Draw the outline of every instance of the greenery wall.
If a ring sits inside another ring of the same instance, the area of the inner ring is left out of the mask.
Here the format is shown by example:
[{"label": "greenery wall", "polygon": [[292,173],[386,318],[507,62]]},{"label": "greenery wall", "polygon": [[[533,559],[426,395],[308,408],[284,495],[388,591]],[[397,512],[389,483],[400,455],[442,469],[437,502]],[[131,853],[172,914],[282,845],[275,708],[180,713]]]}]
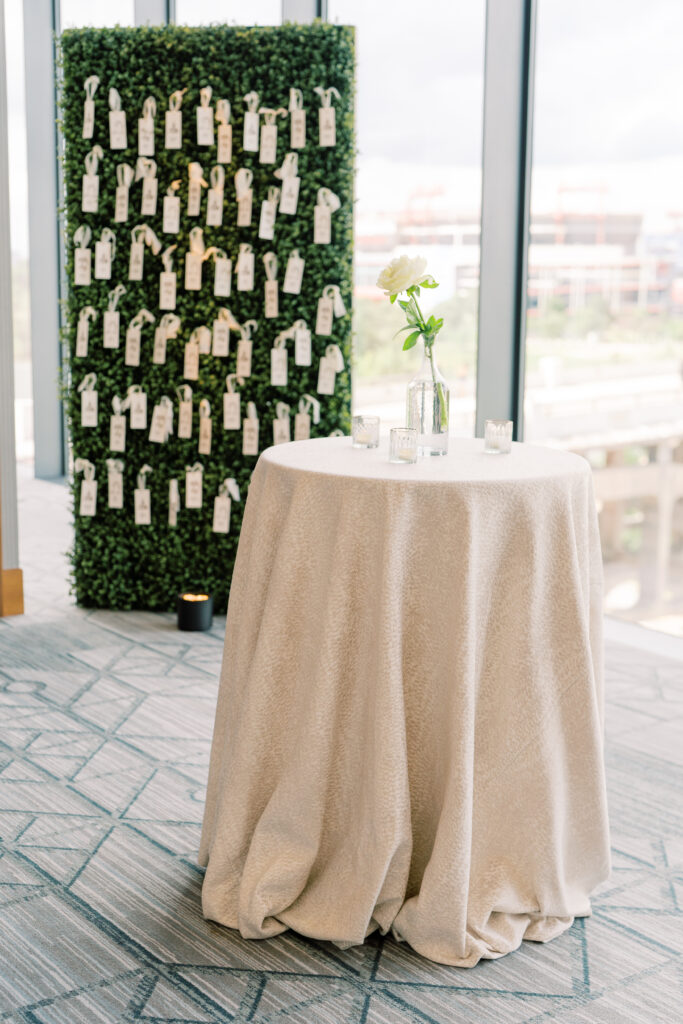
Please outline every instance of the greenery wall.
[{"label": "greenery wall", "polygon": [[[349,429],[350,390],[354,128],[354,41],[352,28],[316,23],[269,28],[183,27],[67,30],[61,37],[61,111],[66,148],[64,163],[68,291],[67,308],[65,398],[74,460],[83,457],[95,465],[98,484],[97,513],[92,517],[78,515],[82,475],[73,478],[76,528],[72,562],[75,593],[80,605],[115,608],[173,609],[178,591],[194,587],[209,588],[219,609],[225,609],[244,503],[256,457],[242,456],[242,431],[223,431],[222,404],[226,374],[234,372],[237,334],[231,331],[229,357],[200,356],[199,381],[183,380],[183,349],[194,327],[211,326],[221,306],[227,306],[240,324],[255,319],[252,373],[242,388],[242,417],[250,400],[260,413],[260,450],[271,445],[276,402],[283,401],[291,406],[292,435],[300,396],[316,393],[319,360],[330,342],[339,345],[345,361],[332,396],[320,395],[321,423],[311,426],[311,437]],[[297,215],[276,217],[274,242],[257,238],[260,208],[269,186],[282,184],[273,174],[290,150],[289,117],[278,118],[277,162],[260,165],[258,153],[242,152],[243,96],[256,90],[263,108],[288,108],[291,86],[302,90],[307,132],[306,147],[297,151],[301,183]],[[212,108],[220,98],[231,101],[234,157],[226,167],[223,227],[206,227],[206,189],[202,189],[201,216],[187,217],[188,163],[200,162],[206,181],[216,161],[216,147],[197,147],[195,111],[204,86],[212,86]],[[148,393],[148,424],[160,395],[173,399],[175,428],[178,409],[176,388],[186,382],[193,388],[193,439],[180,441],[174,433],[164,445],[150,443],[147,431],[128,429],[125,454],[109,451],[109,421],[113,396],[124,397],[130,384],[141,384]],[[152,364],[152,338],[163,312],[159,308],[160,257],[146,247],[142,282],[127,280],[132,227],[149,223],[164,248],[177,242],[174,260],[180,333],[168,343],[166,364]],[[135,166],[138,155],[137,123],[147,96],[156,98],[155,156],[159,192],[156,217],[140,216],[141,182],[131,184],[129,217],[125,223],[113,224],[117,164]],[[184,290],[184,262],[190,227],[202,226],[206,247],[218,246],[233,260],[232,295],[228,298],[213,297],[213,263],[205,262],[201,292]],[[106,226],[116,233],[116,250],[111,280],[93,280],[90,286],[74,287],[74,232],[82,223],[92,228],[92,250]],[[275,336],[303,317],[312,332],[312,366],[294,366],[293,344],[288,342],[288,388],[270,385],[270,352]],[[334,321],[332,338],[314,334],[318,298],[327,284],[338,284],[348,313]],[[212,532],[213,500],[225,477],[236,478],[244,501],[232,504],[231,530],[227,535]],[[332,244],[313,244],[313,210],[319,188],[328,187],[342,202],[332,217]],[[102,146],[98,213],[82,213],[81,196],[85,157],[95,144]],[[336,88],[336,147],[318,146],[318,86]],[[237,228],[234,175],[242,166],[253,170],[254,205],[251,228]],[[127,290],[120,300],[121,342],[119,349],[104,349],[101,330],[109,292],[120,282]],[[142,307],[151,311],[157,322],[143,328],[140,367],[124,365],[125,328]],[[264,319],[264,252],[275,251],[279,259],[280,307],[278,319]],[[183,149],[164,149],[164,116],[171,93],[183,88]],[[127,117],[128,150],[109,150],[108,91],[117,88]],[[134,525],[133,495],[137,473],[145,463],[151,466],[152,525]],[[81,427],[80,381],[89,372],[97,373],[98,428]],[[169,184],[180,178],[181,219],[179,235],[162,234],[162,202]],[[235,264],[240,243],[251,242],[255,253],[255,286],[253,292],[236,291]],[[107,508],[107,458],[121,458],[124,463],[124,509]],[[184,468],[197,462],[204,466],[203,509],[185,509]],[[282,294],[287,255],[296,247],[306,262],[301,295]],[[205,397],[211,403],[214,442],[210,456],[198,456],[198,402]],[[97,74],[94,137],[83,140],[84,81]],[[88,356],[75,357],[78,313],[86,305],[98,310],[97,320],[90,324]],[[168,523],[169,479],[179,481],[181,506],[175,528]]]}]

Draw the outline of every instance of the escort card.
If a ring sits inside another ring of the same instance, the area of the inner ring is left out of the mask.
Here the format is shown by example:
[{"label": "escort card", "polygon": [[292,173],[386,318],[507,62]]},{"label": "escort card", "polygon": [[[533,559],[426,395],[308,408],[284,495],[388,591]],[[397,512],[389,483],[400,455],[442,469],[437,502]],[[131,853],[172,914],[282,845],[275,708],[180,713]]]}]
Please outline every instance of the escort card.
[{"label": "escort card", "polygon": [[277,204],[271,200],[264,200],[261,205],[261,210],[258,234],[259,238],[270,240],[274,239],[274,231],[277,208]]},{"label": "escort card", "polygon": [[157,210],[158,180],[154,177],[144,177],[142,185],[141,216],[155,216]]},{"label": "escort card", "polygon": [[306,143],[306,112],[302,109],[290,110],[290,149],[300,149],[305,147]]},{"label": "escort card", "polygon": [[199,346],[198,341],[188,341],[185,346],[184,355],[184,366],[183,375],[186,380],[198,380],[199,360]]},{"label": "escort card", "polygon": [[89,428],[98,426],[98,393],[93,390],[85,390],[81,392],[81,426]]},{"label": "escort card", "polygon": [[237,266],[237,291],[249,291],[253,290],[254,284],[254,252],[242,252],[239,256]]},{"label": "escort card", "polygon": [[228,164],[232,162],[232,124],[219,124],[217,131],[217,162],[223,164]]},{"label": "escort card", "polygon": [[212,355],[219,357],[227,357],[229,353],[229,342],[230,332],[229,321],[217,319],[213,321],[212,342]]},{"label": "escort card", "polygon": [[180,197],[165,195],[163,202],[163,217],[162,232],[174,234],[178,234],[180,229]]},{"label": "escort card", "polygon": [[215,257],[214,262],[214,295],[217,297],[229,297],[231,292],[232,261],[225,257]]},{"label": "escort card", "polygon": [[165,113],[165,149],[182,149],[182,110],[167,110]]},{"label": "escort card", "polygon": [[84,102],[84,109],[82,135],[82,139],[92,139],[94,130],[95,108],[94,100],[91,98],[87,98]]},{"label": "escort card", "polygon": [[212,532],[228,534],[229,530],[231,504],[231,500],[228,496],[218,495],[214,500],[214,508]]},{"label": "escort card", "polygon": [[314,208],[314,244],[330,244],[331,240],[331,211],[329,206],[318,204]]},{"label": "escort card", "polygon": [[254,418],[245,418],[243,421],[243,439],[242,454],[256,456],[259,454],[259,420]]},{"label": "escort card", "polygon": [[149,441],[155,443],[165,443],[168,437],[168,415],[166,407],[160,404],[154,406],[149,436]]},{"label": "escort card", "polygon": [[273,443],[276,445],[289,442],[291,438],[290,435],[290,420],[288,415],[286,418],[277,418],[273,420]]},{"label": "escort card", "polygon": [[239,430],[241,425],[241,411],[240,407],[241,403],[239,392],[225,392],[223,396],[223,426],[224,430]]},{"label": "escort card", "polygon": [[79,317],[77,324],[76,344],[75,355],[78,359],[86,357],[88,353],[89,333],[89,321],[87,317]]},{"label": "escort card", "polygon": [[271,375],[270,382],[272,386],[287,386],[287,351],[285,347],[271,349]]},{"label": "escort card", "polygon": [[201,192],[202,186],[200,180],[191,178],[189,182],[188,193],[187,216],[199,216],[201,207]]},{"label": "escort card", "polygon": [[187,252],[185,259],[185,290],[200,290],[202,283],[202,266],[203,260],[200,254],[193,252]]},{"label": "escort card", "polygon": [[97,491],[97,482],[94,480],[83,480],[81,486],[79,512],[80,516],[94,516],[96,513]]},{"label": "escort card", "polygon": [[277,125],[263,124],[261,128],[260,136],[259,163],[270,164],[275,163],[277,148]]},{"label": "escort card", "polygon": [[299,294],[301,290],[305,261],[296,254],[292,252],[288,258],[282,292],[290,294]]},{"label": "escort card", "polygon": [[210,417],[206,416],[200,416],[199,423],[199,437],[198,450],[199,454],[210,455],[211,451],[212,435],[212,421]]},{"label": "escort card", "polygon": [[197,144],[201,146],[214,146],[214,111],[212,107],[208,106],[198,106],[196,110]]},{"label": "escort card", "polygon": [[253,190],[249,189],[238,201],[237,208],[237,227],[243,227],[251,226],[252,214]]},{"label": "escort card", "polygon": [[147,394],[144,392],[133,392],[130,396],[130,429],[147,430]]},{"label": "escort card", "polygon": [[336,112],[333,106],[319,108],[319,145],[322,147],[334,147],[336,144]]},{"label": "escort card", "polygon": [[122,150],[127,148],[127,138],[126,115],[124,111],[120,110],[109,110],[109,123],[110,149],[115,150]]},{"label": "escort card", "polygon": [[159,303],[160,309],[165,310],[175,310],[176,306],[176,294],[177,280],[175,271],[165,271],[160,274]]},{"label": "escort card", "polygon": [[127,329],[126,334],[125,357],[124,361],[126,366],[140,366],[141,330],[140,326],[131,325]]},{"label": "escort card", "polygon": [[251,376],[252,346],[252,340],[242,339],[238,343],[236,361],[236,374],[240,377],[246,378]]},{"label": "escort card", "polygon": [[154,119],[150,117],[147,117],[138,119],[138,154],[142,156],[153,156],[155,151],[154,126]]},{"label": "escort card", "polygon": [[124,452],[126,445],[126,419],[124,415],[120,414],[115,414],[110,417],[110,424],[109,447],[112,451],[119,452]]},{"label": "escort card", "polygon": [[130,250],[129,267],[128,280],[141,281],[143,278],[144,254],[144,242],[132,242]]},{"label": "escort card", "polygon": [[328,395],[333,395],[335,390],[336,374],[335,361],[325,356],[320,359],[317,389],[318,393]]},{"label": "escort card", "polygon": [[79,247],[74,250],[74,285],[90,286],[91,282],[92,249]]},{"label": "escort card", "polygon": [[129,211],[129,187],[126,185],[120,185],[116,187],[115,200],[115,205],[114,222],[124,222],[128,219]]},{"label": "escort card", "polygon": [[118,349],[120,342],[120,313],[116,310],[106,310],[103,316],[103,347],[109,349]]},{"label": "escort card", "polygon": [[279,212],[285,214],[296,214],[297,208],[300,184],[300,177],[290,176],[283,179],[279,206]]},{"label": "escort card", "polygon": [[97,241],[95,244],[95,278],[107,280],[111,279],[112,267],[112,260],[111,243],[108,241]]},{"label": "escort card", "polygon": [[167,337],[165,328],[161,326],[157,326],[155,330],[152,360],[153,364],[162,365],[166,363]]},{"label": "escort card", "polygon": [[192,401],[181,401],[179,404],[178,425],[177,436],[181,439],[190,439],[192,435]]},{"label": "escort card", "polygon": [[99,176],[91,174],[86,174],[82,176],[82,203],[81,208],[83,212],[96,213],[98,209],[99,189]]},{"label": "escort card", "polygon": [[297,413],[295,416],[295,421],[294,440],[297,441],[310,439],[310,425],[311,419],[309,413]]},{"label": "escort card", "polygon": [[189,509],[197,509],[202,507],[203,501],[203,473],[201,469],[195,470],[187,470],[185,477],[185,507]]},{"label": "escort card", "polygon": [[295,351],[295,364],[301,366],[311,366],[311,333],[307,326],[296,327],[294,335]]},{"label": "escort card", "polygon": [[332,297],[321,296],[318,302],[315,334],[321,336],[330,336],[332,332],[334,304]]},{"label": "escort card", "polygon": [[148,488],[142,489],[137,487],[134,492],[134,521],[136,525],[151,525],[151,493]]},{"label": "escort card", "polygon": [[123,509],[123,475],[119,472],[110,472],[108,474],[108,507],[114,509]]},{"label": "escort card", "polygon": [[265,295],[265,318],[277,318],[279,314],[278,283],[277,280],[266,280],[264,287]]},{"label": "escort card", "polygon": [[210,188],[207,195],[207,207],[206,222],[208,226],[222,226],[223,218],[224,189]]},{"label": "escort card", "polygon": [[259,114],[254,111],[245,111],[244,116],[243,150],[247,152],[258,152],[259,148]]}]

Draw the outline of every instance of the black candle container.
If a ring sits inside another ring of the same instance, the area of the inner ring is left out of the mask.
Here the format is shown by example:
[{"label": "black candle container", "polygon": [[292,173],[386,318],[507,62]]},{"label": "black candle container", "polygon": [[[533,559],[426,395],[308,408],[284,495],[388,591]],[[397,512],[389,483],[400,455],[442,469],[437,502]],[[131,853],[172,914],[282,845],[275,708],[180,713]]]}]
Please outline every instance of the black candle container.
[{"label": "black candle container", "polygon": [[187,592],[178,595],[177,607],[178,629],[185,631],[204,631],[211,628],[213,616],[213,596],[203,593],[191,593]]}]

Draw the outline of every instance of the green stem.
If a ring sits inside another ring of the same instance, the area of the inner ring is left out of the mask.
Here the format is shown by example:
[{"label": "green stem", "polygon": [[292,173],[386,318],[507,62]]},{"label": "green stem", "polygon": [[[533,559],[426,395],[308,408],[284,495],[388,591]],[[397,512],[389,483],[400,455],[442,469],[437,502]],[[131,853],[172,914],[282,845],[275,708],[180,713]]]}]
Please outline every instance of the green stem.
[{"label": "green stem", "polygon": [[410,299],[414,306],[419,329],[423,337],[425,349],[427,355],[430,363],[432,378],[439,396],[440,422],[442,428],[448,428],[448,417],[446,409],[445,396],[442,382],[437,382],[435,371],[433,357],[433,345],[435,340],[435,336],[429,337],[426,330],[426,324],[424,316],[420,308],[414,293],[411,293]]}]

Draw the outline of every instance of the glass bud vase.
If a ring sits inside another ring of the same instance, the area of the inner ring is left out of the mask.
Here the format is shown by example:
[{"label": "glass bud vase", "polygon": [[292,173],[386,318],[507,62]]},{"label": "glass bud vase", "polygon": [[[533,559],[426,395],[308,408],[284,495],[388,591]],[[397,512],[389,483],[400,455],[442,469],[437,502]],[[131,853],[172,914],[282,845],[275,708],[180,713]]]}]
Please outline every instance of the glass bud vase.
[{"label": "glass bud vase", "polygon": [[441,456],[447,454],[448,446],[449,416],[449,388],[436,363],[433,345],[427,346],[422,338],[423,352],[422,365],[417,375],[410,381],[407,391],[407,427],[416,429],[418,433],[418,456]]}]

